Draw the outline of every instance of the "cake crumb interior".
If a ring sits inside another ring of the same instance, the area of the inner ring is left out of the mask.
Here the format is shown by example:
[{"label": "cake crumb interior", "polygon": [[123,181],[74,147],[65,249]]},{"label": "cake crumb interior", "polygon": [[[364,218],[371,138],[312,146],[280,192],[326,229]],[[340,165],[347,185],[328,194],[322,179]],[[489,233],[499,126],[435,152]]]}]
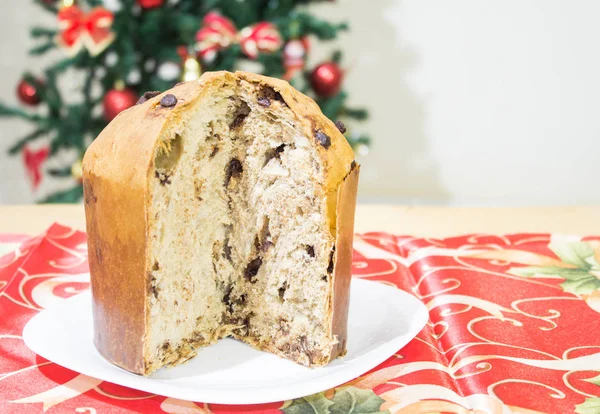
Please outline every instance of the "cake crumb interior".
[{"label": "cake crumb interior", "polygon": [[196,355],[200,348],[227,336],[233,336],[259,349],[271,352],[306,365],[320,365],[327,362],[335,338],[331,337],[331,315],[332,263],[334,240],[329,231],[324,194],[317,183],[322,182],[323,167],[311,140],[301,132],[294,115],[277,91],[239,79],[236,84],[225,84],[209,97],[200,101],[188,117],[166,132],[156,150],[154,171],[150,178],[151,207],[147,213],[149,222],[148,305],[145,363],[149,372],[165,366],[178,364]]}]

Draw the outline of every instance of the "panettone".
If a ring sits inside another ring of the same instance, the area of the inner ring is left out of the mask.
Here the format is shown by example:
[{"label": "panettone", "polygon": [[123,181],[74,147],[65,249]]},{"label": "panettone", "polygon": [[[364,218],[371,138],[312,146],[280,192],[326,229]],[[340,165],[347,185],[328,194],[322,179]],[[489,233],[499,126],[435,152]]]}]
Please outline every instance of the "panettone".
[{"label": "panettone", "polygon": [[162,94],[148,92],[137,105],[119,114],[90,146],[83,160],[83,178],[93,303],[95,345],[104,357],[126,370],[147,375],[161,367],[179,364],[194,356],[202,347],[230,335],[252,346],[308,366],[320,366],[345,353],[355,201],[359,169],[352,150],[334,124],[323,115],[315,103],[283,81],[247,73],[214,72],[205,74],[197,81],[183,83]]}]

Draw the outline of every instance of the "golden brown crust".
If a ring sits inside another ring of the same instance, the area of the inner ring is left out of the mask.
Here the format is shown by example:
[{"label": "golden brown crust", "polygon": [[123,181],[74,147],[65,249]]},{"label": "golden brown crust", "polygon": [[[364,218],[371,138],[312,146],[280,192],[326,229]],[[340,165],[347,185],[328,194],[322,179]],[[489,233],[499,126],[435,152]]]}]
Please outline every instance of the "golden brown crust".
[{"label": "golden brown crust", "polygon": [[[148,200],[148,179],[151,174],[155,147],[167,124],[176,121],[186,109],[201,96],[202,85],[220,78],[217,74],[211,74],[202,83],[192,82],[183,84],[140,105],[135,106],[121,113],[105,129],[87,150],[83,162],[83,179],[93,304],[95,344],[100,353],[118,366],[136,373],[146,373],[142,346],[145,333],[146,292],[148,283],[146,256],[148,219],[146,215]],[[159,100],[167,93],[173,93],[179,98],[175,108],[162,108]]]},{"label": "golden brown crust", "polygon": [[147,119],[142,112],[145,108],[141,106],[133,108],[120,116],[109,125],[87,151],[83,163],[83,178],[89,255],[93,300],[95,343],[100,353],[117,365],[131,371],[140,373],[144,371],[142,343],[145,332],[145,300],[146,292],[145,269],[146,231],[145,206],[147,169],[153,143],[150,137],[157,137],[164,125],[164,116]]},{"label": "golden brown crust", "polygon": [[340,185],[337,195],[337,226],[336,247],[333,285],[333,298],[332,333],[337,342],[331,353],[331,360],[346,353],[347,331],[347,324],[350,296],[350,285],[352,274],[353,236],[355,209],[360,167],[357,163]]},{"label": "golden brown crust", "polygon": [[[149,198],[149,180],[152,176],[155,148],[168,127],[177,123],[185,112],[213,90],[240,79],[265,85],[279,92],[289,107],[296,115],[305,133],[313,138],[318,131],[327,135],[332,144],[326,148],[315,141],[324,169],[324,190],[327,197],[328,217],[332,236],[337,237],[334,275],[333,331],[340,341],[331,357],[337,356],[344,351],[351,257],[354,207],[358,169],[349,174],[354,156],[352,150],[334,124],[323,115],[314,101],[296,91],[285,81],[247,73],[214,72],[205,74],[197,81],[183,83],[144,103],[124,111],[111,122],[89,148],[83,160],[83,179],[93,301],[95,344],[101,354],[117,365],[132,372],[147,374],[143,345],[146,332],[146,301],[149,265],[147,261],[147,229],[152,218],[147,217]],[[175,107],[167,108],[160,106],[160,99],[167,93],[175,95],[178,101]]]}]

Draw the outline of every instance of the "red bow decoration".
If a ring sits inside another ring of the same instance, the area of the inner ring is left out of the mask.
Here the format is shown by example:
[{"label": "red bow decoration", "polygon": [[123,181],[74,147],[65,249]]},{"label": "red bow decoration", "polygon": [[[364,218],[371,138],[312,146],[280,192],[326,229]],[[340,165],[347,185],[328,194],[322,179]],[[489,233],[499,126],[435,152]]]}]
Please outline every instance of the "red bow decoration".
[{"label": "red bow decoration", "polygon": [[113,14],[109,11],[101,7],[96,7],[86,14],[78,6],[70,6],[61,9],[58,13],[58,17],[59,27],[61,31],[57,37],[57,43],[66,49],[70,55],[76,55],[82,48],[86,48],[92,56],[98,55],[110,45],[116,36],[110,29],[114,20]]},{"label": "red bow decoration", "polygon": [[244,54],[255,60],[260,52],[273,52],[279,49],[282,44],[282,40],[277,28],[273,23],[267,22],[260,22],[256,24],[245,28],[238,32],[233,22],[229,19],[215,12],[210,12],[203,18],[203,27],[196,33],[196,48],[201,58],[205,61],[213,61],[218,51],[226,48],[235,43],[239,43]]},{"label": "red bow decoration", "polygon": [[32,183],[33,188],[36,190],[40,183],[41,183],[42,175],[40,170],[42,165],[48,157],[49,153],[49,148],[47,147],[42,148],[36,151],[35,150],[31,150],[26,146],[23,150],[23,160],[29,177]]}]

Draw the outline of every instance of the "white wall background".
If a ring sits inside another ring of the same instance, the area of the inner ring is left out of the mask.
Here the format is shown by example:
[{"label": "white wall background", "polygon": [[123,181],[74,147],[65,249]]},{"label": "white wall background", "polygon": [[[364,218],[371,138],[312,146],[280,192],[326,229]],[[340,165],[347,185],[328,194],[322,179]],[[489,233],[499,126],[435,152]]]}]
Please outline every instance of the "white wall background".
[{"label": "white wall background", "polygon": [[[317,13],[330,19],[349,20],[353,30],[341,38],[340,45],[345,51],[346,83],[353,104],[368,106],[372,116],[369,122],[351,127],[369,131],[375,140],[370,154],[359,159],[363,165],[360,193],[362,201],[381,201],[464,204],[587,204],[600,202],[600,191],[595,191],[595,179],[600,173],[600,2],[592,0],[505,0],[501,1],[461,0],[339,0],[314,7]],[[39,61],[26,56],[25,51],[32,44],[27,34],[32,21],[54,21],[28,2],[0,1],[0,100],[14,101],[14,88],[23,69],[36,67]],[[22,203],[34,200],[19,159],[5,157],[5,150],[15,138],[27,132],[27,126],[15,121],[0,121],[0,203]],[[334,44],[316,48],[312,61],[316,64]],[[40,192],[48,190],[53,183],[47,182]]]}]

